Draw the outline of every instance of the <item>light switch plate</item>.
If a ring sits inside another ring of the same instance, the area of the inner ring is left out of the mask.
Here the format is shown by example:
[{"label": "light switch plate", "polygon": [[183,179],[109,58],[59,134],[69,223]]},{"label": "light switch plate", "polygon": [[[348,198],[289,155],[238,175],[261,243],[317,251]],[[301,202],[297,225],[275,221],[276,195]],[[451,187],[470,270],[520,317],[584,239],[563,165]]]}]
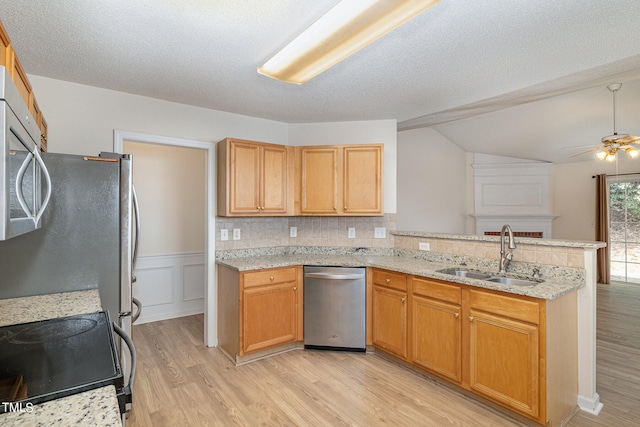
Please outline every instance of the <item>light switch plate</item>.
[{"label": "light switch plate", "polygon": [[291,228],[290,226],[290,237],[293,238],[297,237],[297,227],[292,226]]},{"label": "light switch plate", "polygon": [[425,251],[429,251],[430,249],[430,243],[426,242],[419,242],[419,250]]},{"label": "light switch plate", "polygon": [[348,238],[355,238],[356,236],[356,234],[355,227],[349,227],[348,230]]},{"label": "light switch plate", "polygon": [[233,229],[233,240],[240,240],[241,238],[241,229],[237,228],[235,229]]},{"label": "light switch plate", "polygon": [[220,232],[221,233],[220,236],[221,241],[227,241],[229,240],[229,236],[228,229],[221,229]]},{"label": "light switch plate", "polygon": [[386,228],[384,227],[375,227],[374,234],[374,238],[386,238]]}]

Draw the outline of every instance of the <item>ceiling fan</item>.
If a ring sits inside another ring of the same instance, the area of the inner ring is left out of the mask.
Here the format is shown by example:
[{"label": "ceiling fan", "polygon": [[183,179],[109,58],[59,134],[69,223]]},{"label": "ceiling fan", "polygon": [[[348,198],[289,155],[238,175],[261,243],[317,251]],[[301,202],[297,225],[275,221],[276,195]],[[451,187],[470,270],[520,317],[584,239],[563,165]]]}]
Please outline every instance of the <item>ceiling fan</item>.
[{"label": "ceiling fan", "polygon": [[574,157],[585,154],[590,152],[597,151],[595,155],[597,159],[612,161],[616,159],[616,152],[623,151],[632,158],[640,156],[640,137],[626,134],[618,134],[616,127],[616,93],[621,87],[622,83],[615,83],[607,86],[608,90],[613,94],[613,134],[606,136],[601,139],[601,144],[594,147],[588,150],[575,154],[569,157]]}]

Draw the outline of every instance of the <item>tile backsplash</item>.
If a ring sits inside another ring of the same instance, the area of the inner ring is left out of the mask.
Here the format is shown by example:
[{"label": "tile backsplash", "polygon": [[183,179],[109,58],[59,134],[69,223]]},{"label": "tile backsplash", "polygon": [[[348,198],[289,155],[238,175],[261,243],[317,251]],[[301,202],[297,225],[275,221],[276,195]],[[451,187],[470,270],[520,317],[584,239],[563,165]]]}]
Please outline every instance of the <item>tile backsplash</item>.
[{"label": "tile backsplash", "polygon": [[[394,238],[390,232],[396,229],[396,213],[390,213],[380,217],[245,217],[241,218],[223,217],[216,217],[216,251],[223,250],[285,246],[328,246],[384,248],[394,248]],[[375,228],[385,228],[385,238],[374,238]],[[222,241],[220,232],[224,229],[228,230],[228,241]],[[233,229],[240,229],[240,240],[234,240]],[[355,238],[348,238],[349,228],[355,229]],[[290,227],[296,227],[296,237],[290,237]]]}]

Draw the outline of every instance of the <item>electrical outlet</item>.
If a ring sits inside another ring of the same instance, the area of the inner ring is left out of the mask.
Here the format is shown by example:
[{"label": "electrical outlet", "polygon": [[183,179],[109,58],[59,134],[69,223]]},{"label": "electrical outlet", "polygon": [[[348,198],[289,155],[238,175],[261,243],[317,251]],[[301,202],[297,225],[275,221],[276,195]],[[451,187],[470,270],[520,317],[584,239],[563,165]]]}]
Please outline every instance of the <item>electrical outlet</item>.
[{"label": "electrical outlet", "polygon": [[424,251],[429,251],[430,249],[430,243],[426,242],[419,242],[419,250]]},{"label": "electrical outlet", "polygon": [[290,227],[290,237],[293,238],[297,237],[297,227]]},{"label": "electrical outlet", "polygon": [[233,230],[233,240],[240,240],[241,238],[241,229],[237,228],[236,228],[234,229]]},{"label": "electrical outlet", "polygon": [[221,229],[220,232],[220,237],[221,241],[227,241],[229,240],[229,236],[228,229]]},{"label": "electrical outlet", "polygon": [[349,227],[348,230],[348,238],[355,238],[356,236],[355,228],[353,227]]},{"label": "electrical outlet", "polygon": [[374,238],[386,238],[386,228],[384,227],[375,227],[374,234]]}]

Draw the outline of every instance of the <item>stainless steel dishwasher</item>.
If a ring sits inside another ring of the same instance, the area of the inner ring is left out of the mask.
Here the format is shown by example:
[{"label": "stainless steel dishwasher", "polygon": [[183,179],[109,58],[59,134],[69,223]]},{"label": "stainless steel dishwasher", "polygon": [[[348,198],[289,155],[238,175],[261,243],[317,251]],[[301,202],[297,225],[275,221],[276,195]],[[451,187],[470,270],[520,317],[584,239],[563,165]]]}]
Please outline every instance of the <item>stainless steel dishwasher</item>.
[{"label": "stainless steel dishwasher", "polygon": [[366,291],[365,268],[339,267],[320,267],[304,266],[304,342],[305,348],[357,351],[366,351]]}]

